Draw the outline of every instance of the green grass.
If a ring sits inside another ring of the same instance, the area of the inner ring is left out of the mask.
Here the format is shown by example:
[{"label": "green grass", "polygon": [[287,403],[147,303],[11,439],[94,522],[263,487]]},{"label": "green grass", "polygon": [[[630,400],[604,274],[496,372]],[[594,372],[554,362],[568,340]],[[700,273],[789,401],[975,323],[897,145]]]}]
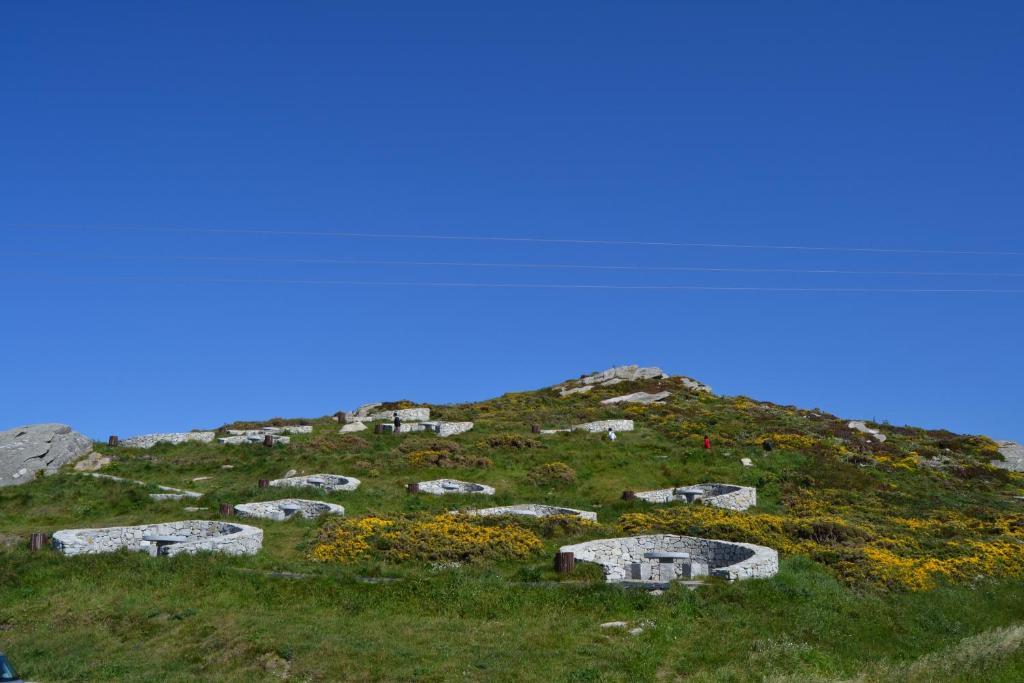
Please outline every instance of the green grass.
[{"label": "green grass", "polygon": [[[621,515],[656,508],[620,498],[622,492],[713,480],[758,486],[758,512],[791,518],[808,492],[822,495],[843,519],[888,536],[890,517],[928,517],[940,513],[1008,519],[1019,514],[1020,479],[987,469],[985,442],[920,430],[886,428],[892,438],[880,449],[843,429],[840,421],[778,406],[687,394],[669,380],[626,384],[560,400],[549,391],[514,394],[478,404],[434,407],[440,418],[475,420],[476,429],[452,439],[466,453],[491,459],[487,469],[412,468],[399,445],[425,437],[359,434],[365,445],[336,437],[337,424],[322,418],[312,436],[295,437],[289,447],[180,445],[141,450],[99,448],[117,456],[105,473],[204,492],[201,501],[153,502],[147,489],[66,472],[0,491],[0,645],[24,676],[36,681],[473,680],[565,681],[956,680],[1024,680],[1024,582],[1014,575],[954,582],[923,592],[888,590],[850,580],[824,558],[787,554],[774,580],[709,584],[694,592],[675,586],[659,597],[604,585],[596,572],[583,568],[571,577],[557,576],[549,565],[556,547],[585,537],[615,535]],[[216,517],[218,504],[281,498],[290,494],[344,504],[349,516],[439,513],[461,507],[537,502],[597,510],[602,527],[581,537],[545,539],[544,551],[530,560],[439,569],[419,564],[387,565],[370,559],[347,567],[313,562],[306,557],[320,524],[314,521],[254,522],[265,530],[264,548],[256,557],[186,556],[159,559],[132,553],[66,558],[49,551],[30,553],[25,546],[29,532]],[[496,449],[481,443],[491,436],[512,432],[529,438],[529,425],[564,426],[581,420],[634,416],[639,428],[611,444],[595,435],[571,434],[540,438],[543,448]],[[364,482],[357,491],[329,495],[257,488],[258,479],[282,477],[288,469],[353,475]],[[495,485],[495,497],[407,495],[404,484],[442,476]],[[669,405],[639,409],[600,406],[601,397],[666,386],[676,391]],[[762,454],[756,439],[764,433],[810,434],[827,446]],[[526,477],[532,467],[557,460],[578,473],[573,485],[536,487]],[[954,460],[946,469],[892,467],[884,460],[930,449]],[[645,627],[640,636],[598,627],[602,622],[622,620]],[[712,433],[716,448],[708,454],[699,445],[703,431]],[[921,552],[943,553],[941,539],[931,539]],[[740,457],[754,458],[756,468],[741,467]],[[395,581],[369,583],[366,577],[389,577]],[[185,513],[190,504],[209,508]]]}]

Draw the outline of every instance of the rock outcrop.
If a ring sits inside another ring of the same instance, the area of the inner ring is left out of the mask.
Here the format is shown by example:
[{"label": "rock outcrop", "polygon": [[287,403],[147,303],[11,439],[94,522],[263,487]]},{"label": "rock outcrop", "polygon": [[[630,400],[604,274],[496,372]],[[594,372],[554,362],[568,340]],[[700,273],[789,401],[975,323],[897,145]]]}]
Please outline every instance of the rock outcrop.
[{"label": "rock outcrop", "polygon": [[999,447],[999,451],[1004,457],[1004,461],[992,461],[992,465],[1004,469],[1019,472],[1024,471],[1024,446],[1018,443],[1011,441],[996,441]]},{"label": "rock outcrop", "polygon": [[70,426],[56,423],[46,423],[24,426],[0,432],[0,487],[21,484],[33,479],[37,471],[42,471],[48,474],[54,473],[62,466],[86,455],[92,450],[92,441],[83,435],[73,431]]},{"label": "rock outcrop", "polygon": [[672,395],[667,391],[663,391],[655,394],[651,394],[646,392],[639,392],[611,398],[601,401],[602,404],[608,405],[620,403],[630,403],[647,404],[660,402]]}]

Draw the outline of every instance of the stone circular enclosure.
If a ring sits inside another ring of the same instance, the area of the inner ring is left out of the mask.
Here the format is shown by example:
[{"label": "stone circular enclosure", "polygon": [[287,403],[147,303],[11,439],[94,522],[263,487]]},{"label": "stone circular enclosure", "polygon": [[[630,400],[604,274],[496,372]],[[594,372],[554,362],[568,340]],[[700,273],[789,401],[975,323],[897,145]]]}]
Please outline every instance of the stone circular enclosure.
[{"label": "stone circular enclosure", "polygon": [[319,488],[326,491],[351,491],[357,489],[361,482],[357,479],[334,474],[314,474],[312,475],[289,477],[270,481],[268,486],[277,487],[308,487]]},{"label": "stone circular enclosure", "polygon": [[419,482],[417,485],[417,491],[435,495],[458,494],[473,494],[494,495],[495,489],[492,487],[480,484],[451,479],[441,479],[429,481]]},{"label": "stone circular enclosure", "polygon": [[756,488],[720,483],[702,483],[693,485],[648,491],[637,492],[633,495],[638,499],[653,503],[665,503],[677,501],[692,502],[700,501],[704,504],[731,510],[742,511],[757,504]]},{"label": "stone circular enclosure", "polygon": [[596,563],[602,567],[606,582],[665,582],[680,578],[695,578],[708,575],[723,578],[731,581],[753,578],[769,578],[778,572],[778,553],[773,549],[759,545],[668,534],[657,534],[629,537],[604,539],[560,547],[560,553],[573,553],[576,561]]},{"label": "stone circular enclosure", "polygon": [[465,510],[463,514],[474,516],[520,515],[534,517],[545,517],[559,515],[576,516],[583,520],[597,521],[597,514],[593,512],[561,507],[536,504],[521,504],[517,505],[471,510]]},{"label": "stone circular enclosure", "polygon": [[225,553],[235,555],[251,555],[259,551],[262,545],[263,530],[257,527],[220,521],[198,520],[183,521],[136,526],[62,530],[54,534],[52,543],[55,550],[69,556],[113,552],[123,549],[131,551],[147,552],[153,555],[171,556],[182,553],[192,554],[205,551]]},{"label": "stone circular enclosure", "polygon": [[259,518],[283,521],[298,516],[309,519],[325,514],[344,515],[345,511],[342,506],[325,502],[300,499],[281,499],[282,500],[245,503],[234,506],[235,514],[241,517]]}]

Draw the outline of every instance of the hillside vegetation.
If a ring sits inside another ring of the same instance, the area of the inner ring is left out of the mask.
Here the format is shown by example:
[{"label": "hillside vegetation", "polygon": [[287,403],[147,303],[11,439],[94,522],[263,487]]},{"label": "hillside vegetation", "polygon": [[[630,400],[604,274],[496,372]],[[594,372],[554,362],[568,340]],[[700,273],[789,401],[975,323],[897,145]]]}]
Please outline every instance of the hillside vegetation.
[{"label": "hillside vegetation", "polygon": [[[446,439],[426,434],[340,434],[334,418],[233,423],[229,428],[301,422],[314,425],[313,434],[293,436],[289,446],[160,445],[148,450],[95,447],[113,459],[103,473],[203,492],[200,501],[152,501],[147,488],[89,477],[70,469],[0,493],[0,649],[35,681],[467,680],[624,681],[641,680],[1024,680],[1024,507],[1021,475],[991,466],[1001,456],[990,438],[871,423],[887,437],[884,442],[847,426],[849,422],[823,412],[694,391],[680,377],[629,382],[564,397],[553,389],[511,394],[479,403],[431,406],[434,419],[475,422],[474,430]],[[659,596],[604,584],[599,570],[583,564],[570,575],[555,574],[551,558],[559,546],[589,539],[660,531],[761,544],[780,551],[781,569],[775,579],[725,583],[713,579],[694,592],[676,584]],[[134,553],[65,558],[52,551],[28,552],[29,532],[218,517],[218,505],[293,496],[341,503],[345,518],[249,522],[265,529],[264,549],[253,558],[207,555],[152,558]],[[622,498],[622,492],[719,481],[757,487],[758,505],[743,513],[680,503],[657,505]],[[598,512],[597,524],[564,517],[468,519],[447,514],[450,509],[538,502]],[[350,475],[363,481],[357,491],[329,494],[258,488],[257,480],[278,478],[290,471]],[[495,486],[494,497],[409,495],[406,484],[445,476]],[[597,433],[532,434],[531,424],[553,428],[612,417],[635,419],[637,429],[610,442]],[[600,400],[637,391],[672,393],[665,403],[602,405]],[[624,621],[643,632],[599,627],[608,621]],[[420,405],[400,400],[385,407]]]}]

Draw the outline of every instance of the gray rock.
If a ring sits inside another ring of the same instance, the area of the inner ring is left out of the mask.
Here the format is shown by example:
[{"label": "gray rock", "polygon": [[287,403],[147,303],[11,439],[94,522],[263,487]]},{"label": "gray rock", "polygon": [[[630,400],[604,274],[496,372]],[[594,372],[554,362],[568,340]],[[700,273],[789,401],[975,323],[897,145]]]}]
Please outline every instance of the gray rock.
[{"label": "gray rock", "polygon": [[669,397],[671,393],[667,391],[663,391],[655,394],[651,394],[646,392],[637,392],[604,400],[600,402],[607,405],[621,403],[629,403],[648,404],[661,401]]},{"label": "gray rock", "polygon": [[1024,446],[1018,443],[1011,441],[996,441],[999,447],[999,451],[1004,457],[1004,461],[992,461],[992,465],[1003,469],[1020,472],[1024,470]]},{"label": "gray rock", "polygon": [[67,425],[52,423],[21,426],[0,433],[0,487],[21,484],[33,479],[37,470],[52,474],[65,464],[75,461],[92,451],[92,440],[74,431]]}]

